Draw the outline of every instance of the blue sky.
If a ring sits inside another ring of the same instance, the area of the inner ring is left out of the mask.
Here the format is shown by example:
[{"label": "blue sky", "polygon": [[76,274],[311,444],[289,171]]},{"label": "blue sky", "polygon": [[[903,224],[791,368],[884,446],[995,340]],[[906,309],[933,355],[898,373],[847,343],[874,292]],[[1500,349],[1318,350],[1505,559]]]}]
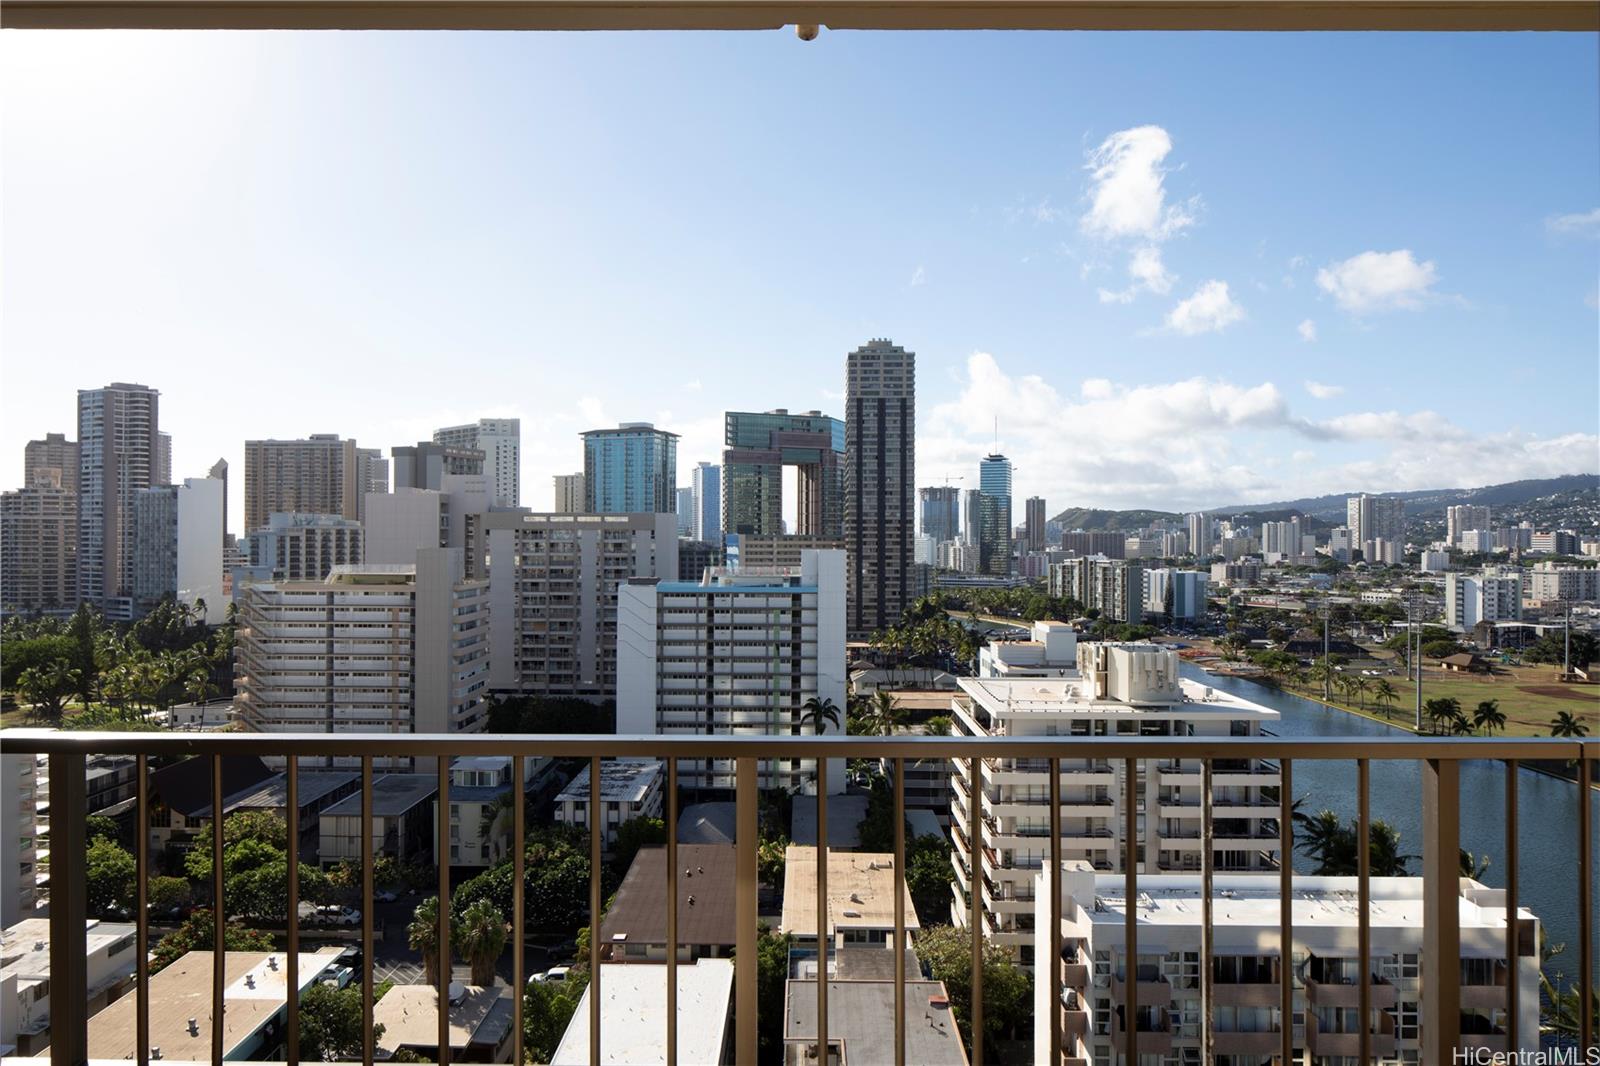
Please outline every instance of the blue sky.
[{"label": "blue sky", "polygon": [[177,476],[199,476],[219,454],[239,465],[244,438],[338,432],[386,449],[482,414],[523,418],[525,504],[549,504],[549,475],[581,466],[578,431],[618,420],[653,420],[684,434],[679,471],[718,455],[724,409],[841,409],[844,352],[883,335],[919,352],[919,481],[966,475],[995,443],[1017,462],[1016,491],[1064,505],[1195,507],[1327,492],[1469,485],[1600,469],[1596,288],[1600,267],[1600,55],[1594,35],[1276,35],[906,34],[740,35],[8,34],[0,35],[5,160],[0,483],[20,482],[22,442],[50,430],[74,431],[73,389],[132,379],[161,388]]}]

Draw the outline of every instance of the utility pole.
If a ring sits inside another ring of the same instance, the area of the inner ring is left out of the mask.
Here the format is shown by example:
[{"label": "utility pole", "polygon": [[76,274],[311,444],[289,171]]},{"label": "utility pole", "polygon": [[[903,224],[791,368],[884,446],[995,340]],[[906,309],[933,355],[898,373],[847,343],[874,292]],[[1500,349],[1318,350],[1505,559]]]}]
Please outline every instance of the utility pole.
[{"label": "utility pole", "polygon": [[1331,701],[1331,674],[1332,668],[1329,653],[1330,644],[1329,637],[1329,626],[1331,614],[1331,605],[1325,599],[1323,605],[1324,639],[1324,653],[1323,657],[1324,675],[1324,701]]},{"label": "utility pole", "polygon": [[1420,600],[1413,596],[1410,606],[1415,609],[1417,617],[1416,632],[1416,647],[1415,730],[1420,734],[1422,730],[1423,709],[1422,688],[1422,628],[1420,620],[1421,612]]},{"label": "utility pole", "polygon": [[1565,617],[1564,638],[1563,680],[1569,680],[1571,675],[1570,660],[1570,628],[1572,607],[1569,602],[1566,607]]}]

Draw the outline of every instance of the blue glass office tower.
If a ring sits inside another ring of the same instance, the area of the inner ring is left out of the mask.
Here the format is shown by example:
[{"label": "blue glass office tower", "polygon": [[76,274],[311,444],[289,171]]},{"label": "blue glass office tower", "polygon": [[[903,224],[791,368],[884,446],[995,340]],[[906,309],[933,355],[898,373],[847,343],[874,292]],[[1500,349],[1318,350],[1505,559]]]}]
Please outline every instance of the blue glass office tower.
[{"label": "blue glass office tower", "polygon": [[590,513],[675,513],[677,505],[676,451],[678,435],[642,423],[624,423],[615,429],[587,431],[583,433],[585,457],[585,512]]},{"label": "blue glass office tower", "polygon": [[981,461],[979,481],[979,573],[1005,577],[1011,570],[1011,520],[1012,466],[1010,460],[1000,454],[990,454]]}]

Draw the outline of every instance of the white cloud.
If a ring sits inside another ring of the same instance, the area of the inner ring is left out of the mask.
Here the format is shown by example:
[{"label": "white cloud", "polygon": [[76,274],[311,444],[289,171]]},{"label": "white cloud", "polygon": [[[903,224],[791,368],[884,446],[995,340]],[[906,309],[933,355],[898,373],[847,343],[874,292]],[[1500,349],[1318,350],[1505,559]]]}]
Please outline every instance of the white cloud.
[{"label": "white cloud", "polygon": [[684,391],[697,393],[703,391],[703,382],[697,378],[683,383],[682,388]]},{"label": "white cloud", "polygon": [[[993,446],[996,417],[1001,429],[1000,449],[1016,463],[1019,495],[1043,495],[1053,511],[1065,506],[1152,507],[1174,510],[1356,490],[1389,491],[1486,484],[1595,469],[1600,437],[1582,432],[1551,438],[1516,432],[1488,435],[1467,431],[1435,412],[1359,412],[1317,423],[1298,414],[1273,382],[1245,384],[1202,378],[1132,385],[1097,377],[1082,381],[1076,395],[1064,394],[1040,376],[1007,374],[993,354],[976,352],[957,375],[955,396],[926,410],[917,430],[918,466],[927,471],[970,471]],[[1293,460],[1274,469],[1269,460],[1287,456]]]},{"label": "white cloud", "polygon": [[1088,154],[1088,167],[1091,173],[1090,209],[1079,220],[1084,232],[1103,239],[1130,238],[1163,240],[1193,223],[1195,201],[1167,206],[1163,162],[1172,149],[1172,139],[1161,126],[1148,125],[1115,132]]},{"label": "white cloud", "polygon": [[1148,244],[1136,248],[1130,258],[1128,269],[1132,282],[1128,289],[1117,291],[1098,289],[1100,302],[1129,303],[1141,290],[1163,295],[1170,291],[1175,278],[1165,267],[1159,246]]},{"label": "white cloud", "polygon": [[1340,395],[1345,391],[1343,386],[1322,383],[1309,380],[1303,383],[1306,391],[1316,399],[1330,399]]},{"label": "white cloud", "polygon": [[1553,233],[1600,236],[1600,207],[1587,212],[1551,216],[1546,219],[1546,228]]},{"label": "white cloud", "polygon": [[914,270],[909,282],[909,287],[918,287],[926,284],[926,276],[924,267],[919,264]]},{"label": "white cloud", "polygon": [[1213,279],[1202,283],[1193,295],[1177,304],[1166,316],[1166,328],[1181,335],[1194,335],[1221,330],[1245,318],[1244,309],[1232,299],[1227,282]]},{"label": "white cloud", "polygon": [[1316,281],[1319,287],[1334,297],[1341,308],[1356,314],[1393,309],[1419,310],[1437,278],[1434,261],[1418,262],[1408,248],[1391,252],[1368,251],[1318,270]]},{"label": "white cloud", "polygon": [[1297,332],[1301,339],[1306,342],[1311,343],[1317,341],[1317,331],[1315,322],[1309,318],[1301,321],[1297,327]]}]

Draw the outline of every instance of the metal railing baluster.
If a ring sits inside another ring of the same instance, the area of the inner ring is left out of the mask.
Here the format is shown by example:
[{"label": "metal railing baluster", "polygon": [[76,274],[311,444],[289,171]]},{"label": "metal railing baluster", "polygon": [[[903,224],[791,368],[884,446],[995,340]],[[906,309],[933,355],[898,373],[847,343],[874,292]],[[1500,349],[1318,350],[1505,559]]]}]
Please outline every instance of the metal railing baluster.
[{"label": "metal railing baluster", "polygon": [[1282,1066],[1291,1066],[1295,1061],[1293,1012],[1294,984],[1292,900],[1294,839],[1293,822],[1292,763],[1287,757],[1280,760],[1279,844],[1280,848],[1280,1017],[1281,1039],[1280,1054]]},{"label": "metal railing baluster", "polygon": [[149,941],[148,917],[149,843],[149,800],[147,755],[138,755],[135,759],[136,786],[135,807],[135,844],[137,888],[136,913],[136,974],[135,1041],[138,1066],[148,1066],[150,1052]]},{"label": "metal railing baluster", "polygon": [[[437,1020],[438,1038],[437,1061],[440,1066],[447,1066],[450,1060],[449,991],[453,971],[451,893],[450,877],[451,857],[450,774],[452,757],[441,753],[437,758],[438,800],[437,807],[438,841],[437,874],[438,880],[437,951],[439,962],[437,976]],[[370,848],[371,828],[365,828],[363,836]],[[370,787],[363,791],[368,797],[368,810],[370,814]]]},{"label": "metal railing baluster", "polygon": [[513,1048],[513,1063],[522,1066],[524,1059],[524,1040],[525,979],[524,968],[525,924],[524,916],[525,872],[525,835],[526,797],[524,793],[525,756],[519,754],[512,757],[512,849],[513,855],[512,940]]},{"label": "metal railing baluster", "polygon": [[1131,1064],[1138,1062],[1137,1045],[1137,981],[1138,977],[1137,878],[1139,859],[1138,824],[1138,759],[1128,757],[1125,761],[1124,877],[1125,885],[1125,927],[1124,1036],[1126,1061]]},{"label": "metal railing baluster", "polygon": [[1063,859],[1061,813],[1060,759],[1052,757],[1047,763],[1050,776],[1048,795],[1050,810],[1050,875],[1045,880],[1045,887],[1050,893],[1050,957],[1048,962],[1050,977],[1050,1066],[1060,1066],[1063,1053],[1062,1012],[1064,1008],[1063,995],[1062,876]]},{"label": "metal railing baluster", "polygon": [[212,872],[213,925],[211,1046],[213,1063],[221,1063],[224,1055],[226,964],[226,925],[223,883],[225,823],[223,805],[223,757],[219,754],[211,756]]},{"label": "metal railing baluster", "polygon": [[1214,1060],[1215,1009],[1213,979],[1214,933],[1214,832],[1213,760],[1205,759],[1202,764],[1202,834],[1202,908],[1200,974],[1201,1006],[1201,1057],[1206,1063]]},{"label": "metal railing baluster", "polygon": [[754,757],[740,756],[736,760],[736,845],[735,1048],[737,1063],[755,1063],[758,1055],[758,967],[757,963],[758,873],[758,763]]},{"label": "metal railing baluster", "polygon": [[896,757],[893,761],[894,858],[894,960],[895,986],[894,1008],[895,1066],[906,1066],[906,1032],[905,1025],[906,1003],[906,919],[904,905],[906,886],[905,866],[906,854],[904,797],[904,760]]},{"label": "metal railing baluster", "polygon": [[88,1060],[87,1021],[87,892],[85,866],[87,794],[85,757],[81,750],[49,756],[50,848],[50,932],[51,1026],[50,1049],[52,1066],[76,1066]]},{"label": "metal railing baluster", "polygon": [[1595,1046],[1594,1017],[1594,952],[1593,843],[1594,829],[1592,815],[1592,761],[1584,747],[1580,745],[1578,762],[1579,902],[1578,912],[1580,952],[1580,971],[1578,987],[1580,1047],[1586,1052]]},{"label": "metal railing baluster", "polygon": [[1370,911],[1371,904],[1370,769],[1368,760],[1360,758],[1357,762],[1358,778],[1358,942],[1359,980],[1358,1007],[1361,1026],[1359,1033],[1359,1056],[1361,1062],[1372,1062],[1371,949]]},{"label": "metal railing baluster", "polygon": [[1423,1039],[1422,1060],[1429,1063],[1448,1063],[1460,1045],[1460,972],[1459,885],[1460,863],[1459,834],[1459,761],[1427,758],[1422,764],[1424,909],[1423,914],[1422,1007]]},{"label": "metal railing baluster", "polygon": [[287,1066],[298,1066],[300,1058],[299,1049],[300,1020],[298,952],[299,946],[298,909],[300,899],[299,886],[299,856],[298,757],[291,757],[286,760],[287,866],[286,903],[286,1060]]},{"label": "metal railing baluster", "polygon": [[[361,844],[362,982],[363,1054],[365,1066],[371,1066],[376,1054],[374,1018],[374,958],[372,910],[373,900],[373,769],[371,757],[362,757],[361,762]],[[448,948],[442,948],[441,958],[448,959]],[[444,1002],[441,997],[440,1011],[444,1010]]]},{"label": "metal railing baluster", "polygon": [[1506,950],[1508,963],[1507,980],[1507,1050],[1514,1052],[1520,1048],[1520,924],[1518,920],[1519,904],[1519,860],[1518,759],[1506,760],[1505,852],[1506,874]]},{"label": "metal railing baluster", "polygon": [[678,1040],[677,995],[678,991],[677,964],[678,922],[678,848],[676,830],[678,814],[678,761],[669,757],[666,761],[667,776],[666,831],[666,849],[665,853],[667,902],[666,909],[666,938],[667,942],[666,965],[666,1066],[677,1066]]},{"label": "metal railing baluster", "polygon": [[602,764],[599,756],[592,756],[590,762],[589,831],[590,845],[589,913],[590,923],[589,963],[590,997],[589,1019],[590,1045],[589,1055],[591,1066],[601,1066],[601,1046],[602,994],[600,973],[601,925],[601,889],[602,835],[604,816],[601,784]]},{"label": "metal railing baluster", "polygon": [[816,986],[817,1032],[817,1061],[824,1066],[829,1062],[828,981],[827,967],[829,954],[828,920],[830,916],[827,895],[828,880],[827,875],[828,838],[827,827],[827,760],[820,758],[816,760],[817,774],[816,817],[817,821],[816,876],[815,890],[816,896],[817,974]]},{"label": "metal railing baluster", "polygon": [[980,757],[972,757],[969,766],[973,814],[971,820],[974,842],[969,901],[971,945],[971,1000],[972,1066],[982,1066],[984,1057],[983,970],[983,919],[981,897],[984,876],[983,855],[985,824],[983,810],[983,763]]}]

